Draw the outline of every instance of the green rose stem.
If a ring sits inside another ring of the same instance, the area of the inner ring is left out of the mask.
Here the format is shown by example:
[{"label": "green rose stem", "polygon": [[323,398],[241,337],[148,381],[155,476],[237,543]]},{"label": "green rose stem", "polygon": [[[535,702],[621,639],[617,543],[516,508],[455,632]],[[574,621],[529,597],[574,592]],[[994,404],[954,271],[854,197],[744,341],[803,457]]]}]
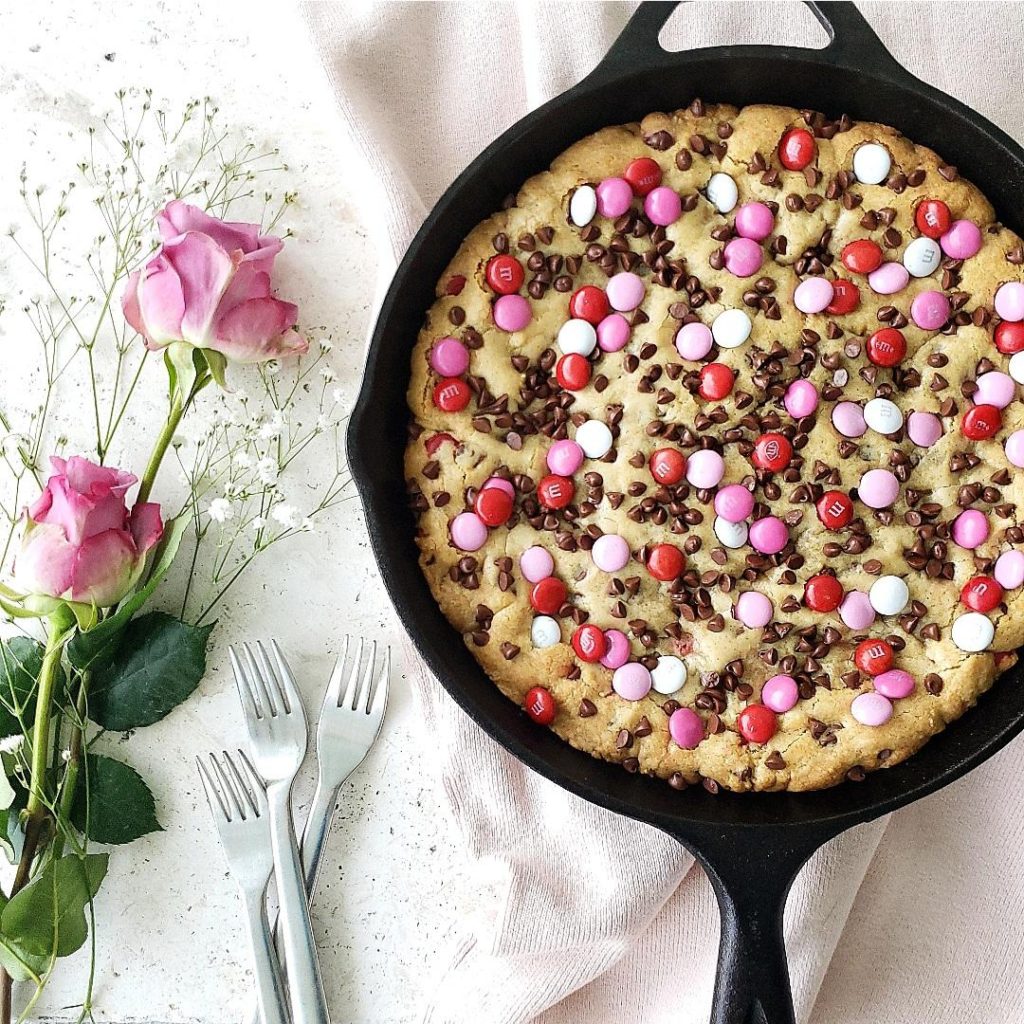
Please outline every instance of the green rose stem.
[{"label": "green rose stem", "polygon": [[190,393],[187,401],[183,401],[179,392],[175,391],[168,418],[157,440],[141,480],[137,501],[141,502],[147,501],[164,456],[183,415],[195,392]]}]

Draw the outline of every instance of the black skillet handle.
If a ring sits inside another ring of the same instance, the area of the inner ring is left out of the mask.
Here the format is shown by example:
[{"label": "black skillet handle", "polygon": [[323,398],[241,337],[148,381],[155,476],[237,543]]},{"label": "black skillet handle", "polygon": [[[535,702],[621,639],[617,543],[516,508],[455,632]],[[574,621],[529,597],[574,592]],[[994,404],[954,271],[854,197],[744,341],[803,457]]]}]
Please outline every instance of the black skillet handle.
[{"label": "black skillet handle", "polygon": [[675,838],[688,847],[708,874],[720,906],[721,928],[718,964],[710,1024],[796,1024],[783,933],[783,914],[789,890],[799,870],[815,850],[838,833],[837,829],[827,825],[794,827],[764,826],[743,831],[704,832],[699,836],[675,834]]}]

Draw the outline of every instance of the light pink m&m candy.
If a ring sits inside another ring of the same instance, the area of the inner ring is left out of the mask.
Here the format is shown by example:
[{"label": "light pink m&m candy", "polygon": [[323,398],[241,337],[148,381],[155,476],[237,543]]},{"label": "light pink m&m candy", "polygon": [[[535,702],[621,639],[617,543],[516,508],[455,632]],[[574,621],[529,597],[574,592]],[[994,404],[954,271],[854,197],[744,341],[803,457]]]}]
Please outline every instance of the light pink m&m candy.
[{"label": "light pink m&m candy", "polygon": [[799,694],[797,682],[791,675],[779,674],[768,679],[762,687],[761,700],[766,706],[778,713],[784,713],[792,709],[798,701]]},{"label": "light pink m&m candy", "polygon": [[832,424],[844,437],[853,438],[862,436],[867,430],[867,426],[862,408],[854,402],[846,401],[837,404],[834,408],[832,414]]},{"label": "light pink m&m candy", "polygon": [[1007,458],[1015,467],[1024,468],[1024,430],[1019,430],[1010,434],[1005,443],[1004,448]]},{"label": "light pink m&m candy", "polygon": [[704,737],[704,727],[700,716],[690,708],[677,708],[669,718],[669,730],[672,740],[680,747],[684,749],[693,749],[698,746]]},{"label": "light pink m&m candy", "polygon": [[906,287],[910,279],[909,273],[902,263],[889,262],[883,264],[868,275],[868,283],[872,290],[878,294],[888,295],[897,293]]},{"label": "light pink m&m candy", "polygon": [[736,277],[745,278],[752,276],[760,270],[763,262],[763,253],[760,245],[751,238],[739,237],[731,240],[726,244],[723,255],[725,268]]},{"label": "light pink m&m candy", "polygon": [[858,496],[863,503],[874,509],[881,509],[888,508],[896,499],[899,493],[899,482],[893,473],[885,469],[871,469],[863,475],[858,486]]},{"label": "light pink m&m candy", "polygon": [[730,484],[717,491],[714,500],[714,510],[718,516],[730,523],[739,523],[746,519],[752,512],[754,505],[754,498],[752,493],[745,487],[739,484]]},{"label": "light pink m&m candy", "polygon": [[907,697],[913,692],[915,684],[914,678],[908,672],[898,669],[891,669],[876,676],[873,681],[874,689],[879,693],[890,699],[901,699]]},{"label": "light pink m&m candy", "polygon": [[493,318],[496,325],[507,332],[513,332],[521,330],[528,326],[532,319],[532,312],[530,304],[525,298],[517,294],[500,296],[495,302],[493,308]]},{"label": "light pink m&m candy", "polygon": [[462,551],[476,551],[486,542],[488,534],[488,528],[481,518],[474,512],[463,512],[456,516],[452,521],[450,528],[452,542]]},{"label": "light pink m&m candy", "polygon": [[739,596],[736,606],[736,614],[739,621],[749,628],[762,628],[770,622],[773,614],[773,605],[769,598],[757,591],[747,591]]},{"label": "light pink m&m candy", "polygon": [[609,629],[604,632],[607,648],[605,655],[600,659],[600,664],[606,668],[613,670],[617,669],[626,664],[630,653],[630,647],[628,639],[624,633],[616,629]]},{"label": "light pink m&m candy", "polygon": [[644,201],[644,211],[649,220],[657,226],[667,226],[672,224],[681,217],[682,210],[680,197],[673,189],[664,186],[660,186],[649,192]]},{"label": "light pink m&m candy", "polygon": [[989,535],[989,523],[987,518],[981,511],[974,509],[967,509],[958,515],[954,521],[952,529],[952,535],[954,542],[965,549],[972,550],[983,544]]},{"label": "light pink m&m candy", "polygon": [[699,361],[707,355],[713,345],[713,336],[710,328],[700,322],[694,321],[682,325],[675,335],[675,347],[682,358],[693,361]]},{"label": "light pink m&m candy", "polygon": [[977,389],[971,400],[977,405],[988,404],[1000,409],[1005,408],[1014,399],[1016,392],[1016,383],[1008,374],[998,371],[990,371],[979,375],[976,381]]},{"label": "light pink m&m candy", "polygon": [[616,572],[625,567],[630,557],[630,550],[627,541],[621,536],[614,534],[604,534],[596,539],[591,549],[592,558],[597,567],[606,572]]},{"label": "light pink m&m candy", "polygon": [[686,470],[686,479],[693,486],[700,489],[709,489],[718,485],[724,476],[724,461],[722,455],[710,449],[703,449],[693,453],[688,460]]},{"label": "light pink m&m candy", "polygon": [[573,475],[582,465],[585,457],[582,447],[575,441],[567,439],[563,439],[553,443],[547,452],[546,463],[551,472],[559,476],[568,477]]},{"label": "light pink m&m candy", "polygon": [[1016,322],[1024,321],[1024,284],[1017,282],[1008,282],[1001,285],[995,293],[994,302],[995,311],[1002,320]]},{"label": "light pink m&m candy", "polygon": [[633,662],[622,665],[613,673],[612,686],[617,694],[627,700],[634,701],[640,700],[650,692],[652,685],[651,672],[638,662]]},{"label": "light pink m&m candy", "polygon": [[514,499],[515,495],[515,488],[511,482],[501,477],[494,476],[487,479],[481,487],[481,490],[491,488],[497,488],[502,490]]},{"label": "light pink m&m candy", "polygon": [[910,312],[912,321],[919,327],[925,330],[938,330],[946,323],[950,315],[950,306],[948,298],[941,292],[936,290],[928,290],[920,293],[913,299]]},{"label": "light pink m&m candy", "polygon": [[1024,584],[1024,552],[1013,550],[1002,553],[996,561],[993,573],[995,578],[1000,585],[1007,589],[1015,589]]},{"label": "light pink m&m candy", "polygon": [[554,560],[550,553],[541,546],[532,546],[522,553],[520,557],[520,569],[525,579],[533,584],[553,574],[554,567]]},{"label": "light pink m&m candy", "polygon": [[763,554],[772,555],[777,553],[785,547],[789,538],[787,526],[778,518],[773,516],[767,516],[752,523],[749,530],[748,539],[750,544],[758,551]]},{"label": "light pink m&m candy", "polygon": [[851,712],[856,720],[862,724],[875,727],[883,725],[891,718],[893,710],[891,702],[882,693],[872,692],[867,692],[858,695],[851,704]]},{"label": "light pink m&m candy", "polygon": [[933,413],[925,412],[914,412],[907,418],[907,433],[913,443],[919,447],[928,448],[935,444],[943,435],[943,430],[940,418]]},{"label": "light pink m&m candy", "polygon": [[772,232],[774,225],[774,216],[768,206],[759,202],[750,202],[742,205],[737,211],[735,218],[735,230],[739,236],[756,241],[762,241]]},{"label": "light pink m&m candy", "polygon": [[793,417],[799,419],[811,415],[816,409],[819,403],[819,394],[814,384],[807,380],[802,378],[793,381],[788,387],[783,398],[785,410]]},{"label": "light pink m&m candy", "polygon": [[967,219],[961,219],[953,222],[948,231],[939,239],[942,250],[948,256],[954,259],[966,259],[974,256],[980,250],[982,243],[982,234],[977,225]]},{"label": "light pink m&m candy", "polygon": [[442,377],[457,377],[464,373],[468,368],[470,360],[469,351],[461,341],[451,337],[446,337],[436,341],[430,351],[429,362],[432,369]]},{"label": "light pink m&m candy", "polygon": [[605,352],[615,352],[620,350],[628,343],[631,331],[629,323],[620,313],[612,313],[602,319],[598,325],[596,330],[599,348]]},{"label": "light pink m&m candy", "polygon": [[855,630],[863,630],[872,625],[876,617],[876,613],[867,594],[859,591],[848,591],[845,596],[839,608],[839,615],[846,626]]},{"label": "light pink m&m candy", "polygon": [[645,292],[645,287],[642,279],[635,273],[627,271],[613,275],[604,287],[611,307],[620,312],[627,312],[635,309],[643,300]]},{"label": "light pink m&m candy", "polygon": [[624,178],[612,177],[603,180],[596,186],[597,210],[600,215],[607,218],[616,218],[622,216],[630,207],[633,197],[632,187]]},{"label": "light pink m&m candy", "polygon": [[801,282],[794,291],[793,302],[797,309],[804,313],[811,314],[822,312],[831,303],[834,293],[834,287],[828,279],[821,277],[810,277]]}]

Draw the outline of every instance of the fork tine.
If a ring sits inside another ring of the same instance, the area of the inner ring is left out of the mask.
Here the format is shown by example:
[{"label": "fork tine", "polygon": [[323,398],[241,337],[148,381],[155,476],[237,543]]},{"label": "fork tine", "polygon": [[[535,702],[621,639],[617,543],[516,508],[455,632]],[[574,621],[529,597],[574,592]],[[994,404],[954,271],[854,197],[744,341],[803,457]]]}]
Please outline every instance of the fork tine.
[{"label": "fork tine", "polygon": [[231,822],[231,816],[220,789],[201,758],[197,755],[196,763],[208,804],[212,813],[216,818],[218,807],[223,818]]},{"label": "fork tine", "polygon": [[348,661],[351,644],[351,635],[345,634],[343,650],[336,660],[325,696],[324,701],[325,708],[340,706],[342,686],[345,677],[345,667]]},{"label": "fork tine", "polygon": [[[239,793],[255,816],[259,816],[259,807],[255,796],[252,791],[251,787],[243,776],[230,753],[226,749],[223,753],[224,761],[230,771],[231,775],[236,786],[236,793]],[[242,755],[242,751],[238,750],[239,754]]]},{"label": "fork tine", "polygon": [[369,714],[382,718],[387,704],[391,666],[391,649],[388,645],[384,650],[383,662],[377,680],[372,703],[369,708]]},{"label": "fork tine", "polygon": [[377,658],[377,644],[375,640],[371,644],[370,650],[363,673],[355,709],[368,713],[373,686],[375,665]]},{"label": "fork tine", "polygon": [[[275,677],[285,705],[286,713],[290,713],[297,707],[301,708],[301,701],[296,680],[288,663],[277,641],[273,638],[270,642],[276,664],[276,670]],[[265,659],[267,655],[260,643],[260,648]]]},{"label": "fork tine", "polygon": [[358,685],[360,677],[360,666],[362,659],[365,642],[364,638],[360,636],[356,653],[351,666],[347,684],[340,705],[350,710],[355,709]]},{"label": "fork tine", "polygon": [[246,643],[243,647],[251,678],[255,680],[255,686],[264,700],[270,716],[275,717],[281,712],[280,701],[277,696],[277,689],[262,649],[262,645],[258,645],[258,650],[262,655],[262,659],[257,659],[250,644]]},{"label": "fork tine", "polygon": [[[246,819],[245,809],[240,795],[237,791],[227,771],[220,763],[215,755],[211,752],[209,759],[227,797],[226,801],[237,817],[243,820]],[[227,820],[234,820],[230,812]],[[225,751],[223,756],[228,757]]]},{"label": "fork tine", "polygon": [[240,700],[247,718],[254,712],[256,718],[264,718],[264,710],[256,688],[244,664],[232,644],[229,648],[229,656]]}]

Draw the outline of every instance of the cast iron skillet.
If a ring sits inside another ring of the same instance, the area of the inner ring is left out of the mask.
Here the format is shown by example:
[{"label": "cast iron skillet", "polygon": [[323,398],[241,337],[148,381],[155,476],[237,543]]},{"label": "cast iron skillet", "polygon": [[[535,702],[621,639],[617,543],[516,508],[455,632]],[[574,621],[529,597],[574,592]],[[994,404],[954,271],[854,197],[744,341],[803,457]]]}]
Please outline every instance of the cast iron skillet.
[{"label": "cast iron skillet", "polygon": [[719,901],[722,919],[720,955],[712,1015],[714,1024],[792,1024],[794,1017],[782,931],[782,910],[794,875],[814,850],[846,829],[898,808],[955,780],[998,750],[1024,727],[1024,670],[1019,666],[1001,677],[982,702],[902,765],[870,774],[865,782],[807,794],[710,795],[698,788],[680,794],[661,781],[633,774],[579,752],[530,720],[492,684],[439,610],[418,567],[411,514],[407,511],[403,469],[410,351],[445,266],[471,228],[572,143],[606,125],[638,120],[651,111],[681,108],[696,97],[739,105],[765,101],[891,124],[960,167],[982,189],[1011,228],[1024,235],[1024,151],[1002,131],[955,100],[916,79],[895,62],[852,3],[808,3],[832,39],[824,49],[740,45],[669,54],[660,47],[657,38],[675,3],[643,3],[599,66],[583,82],[513,125],[462,173],[427,218],[396,273],[372,335],[362,389],[347,432],[351,468],[362,498],[374,553],[396,610],[428,665],[465,711],[502,745],[536,771],[579,796],[664,830],[693,852],[708,873]]}]

